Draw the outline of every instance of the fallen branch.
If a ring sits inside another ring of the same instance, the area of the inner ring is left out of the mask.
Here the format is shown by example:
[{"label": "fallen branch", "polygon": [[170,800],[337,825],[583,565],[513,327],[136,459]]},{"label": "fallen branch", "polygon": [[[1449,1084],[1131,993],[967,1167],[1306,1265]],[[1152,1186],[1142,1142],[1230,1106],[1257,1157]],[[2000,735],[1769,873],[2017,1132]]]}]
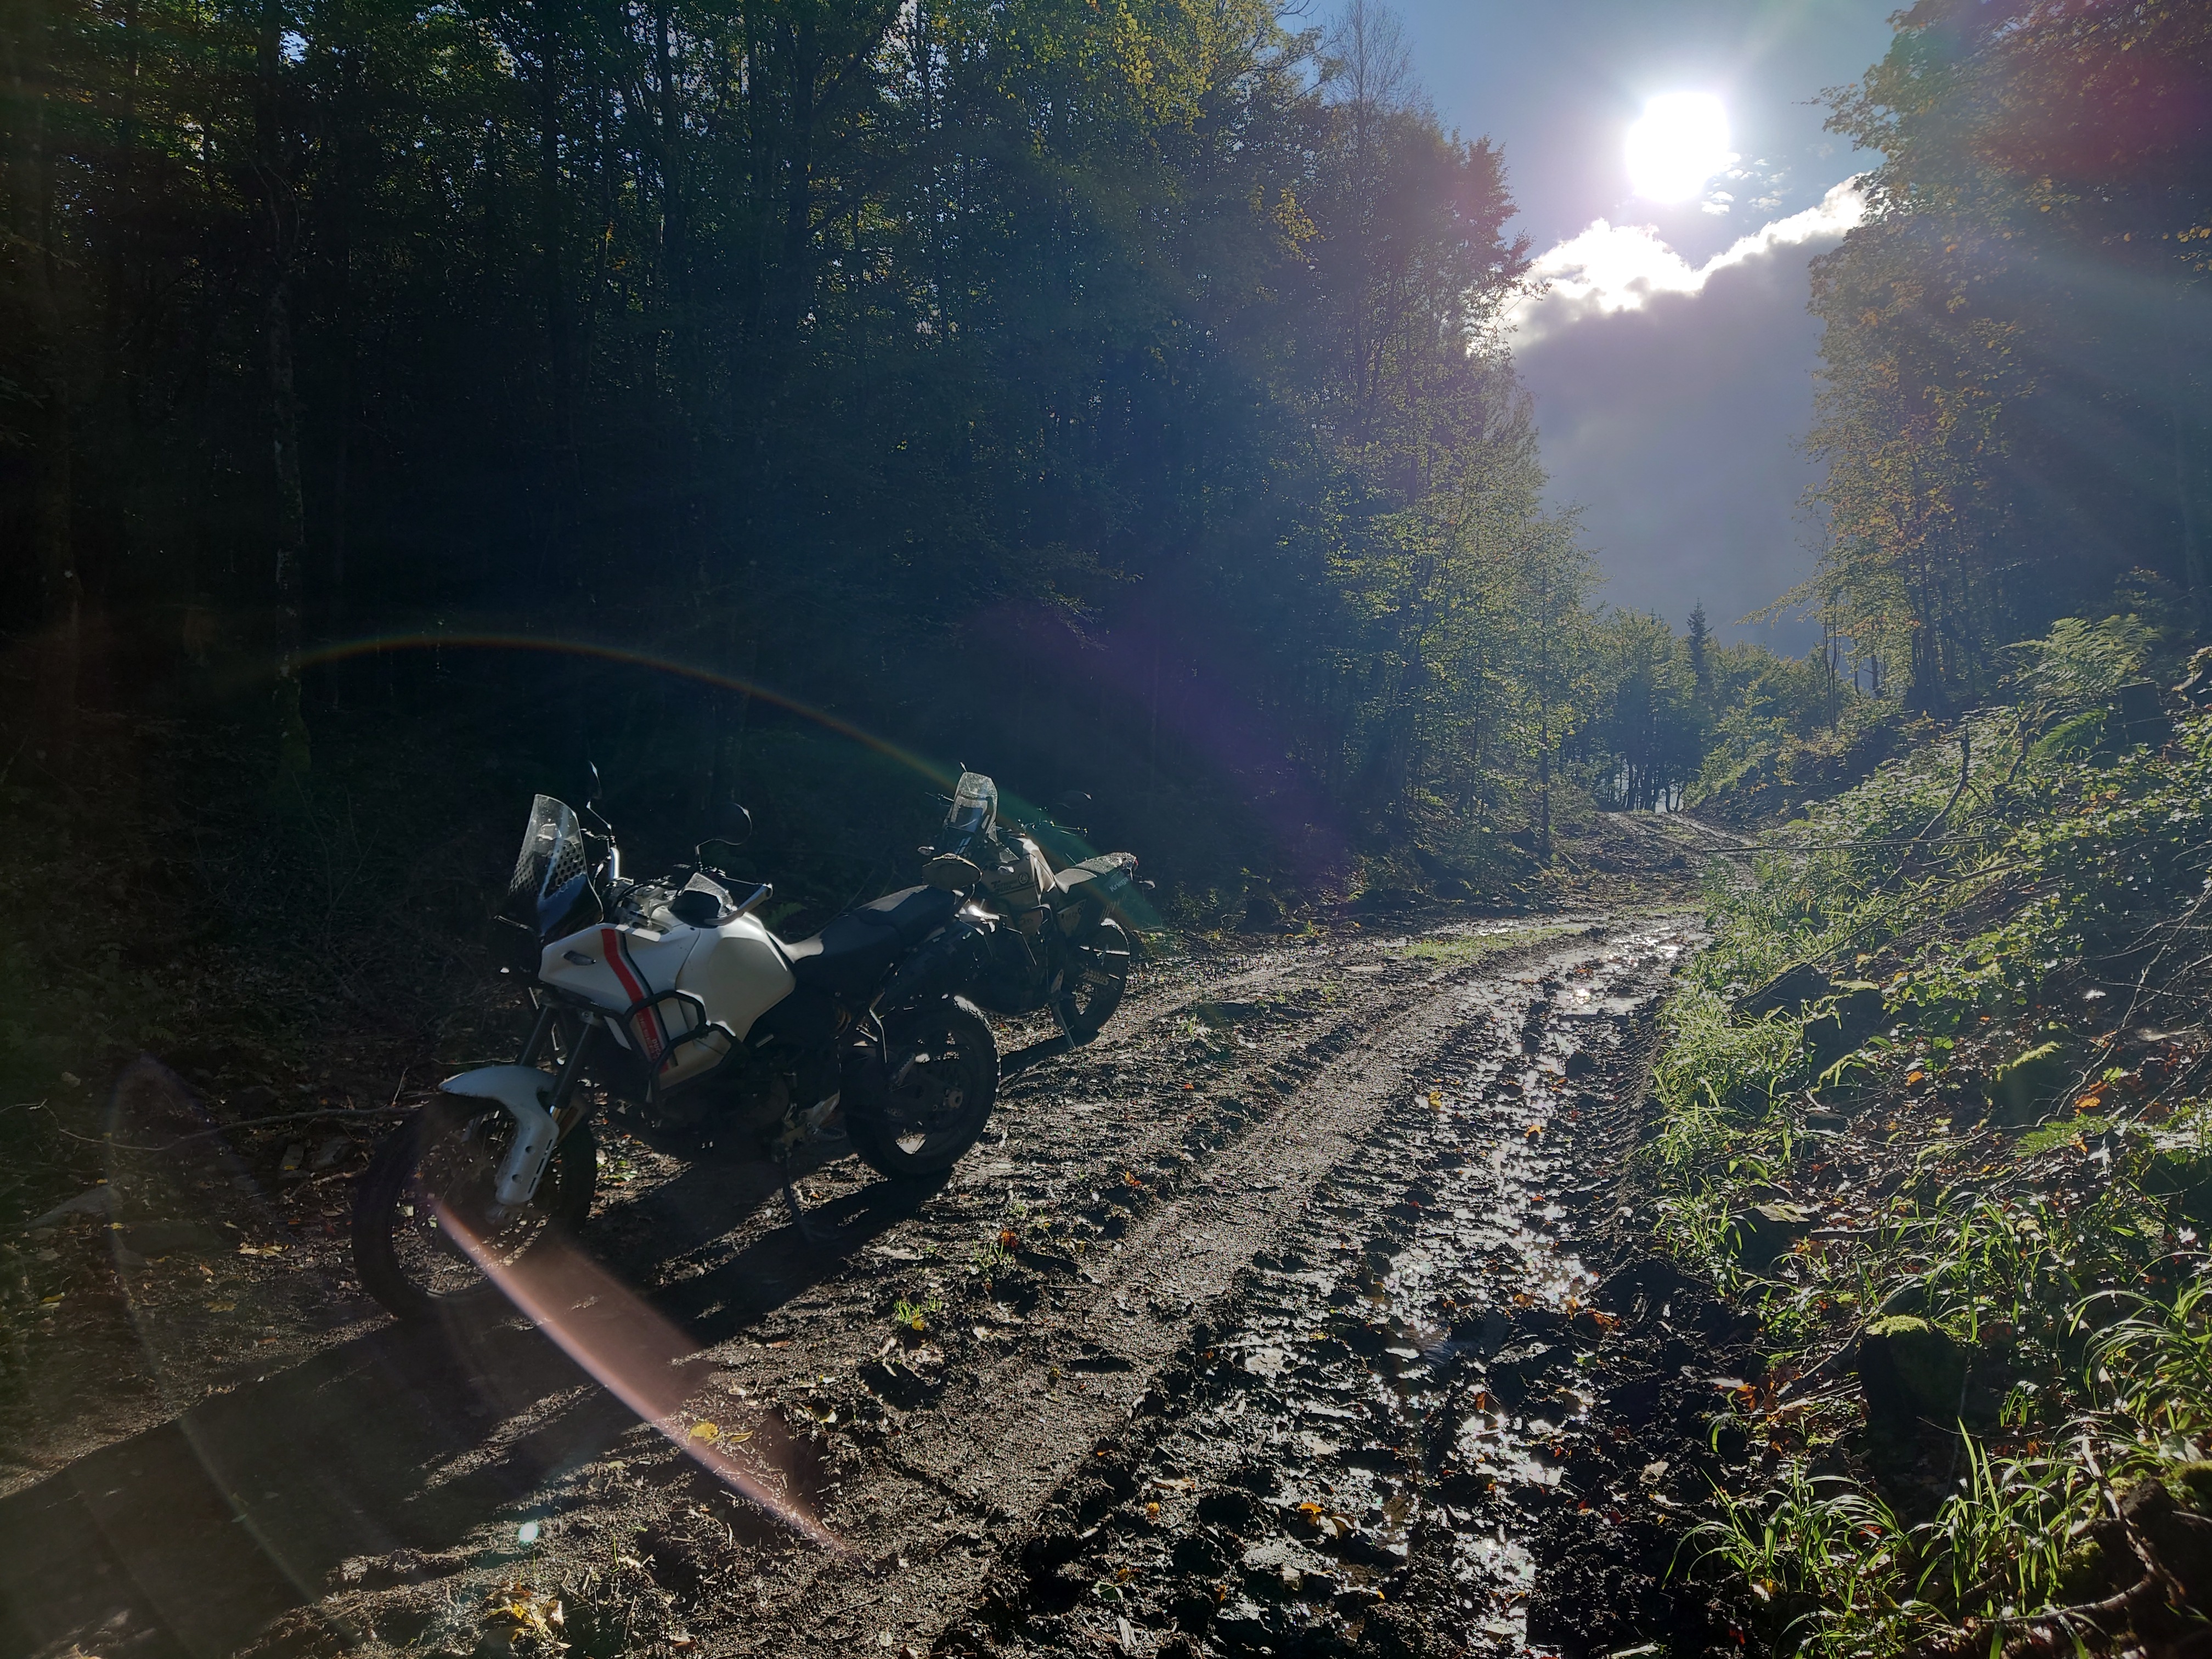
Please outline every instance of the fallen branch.
[{"label": "fallen branch", "polygon": [[335,1108],[252,1118],[180,1136],[161,1145],[149,1146],[116,1141],[106,1136],[86,1136],[62,1127],[58,1132],[71,1139],[118,1150],[144,1153],[161,1153],[194,1141],[227,1134],[235,1130],[292,1121],[406,1115],[417,1109],[394,1106],[384,1108]]}]

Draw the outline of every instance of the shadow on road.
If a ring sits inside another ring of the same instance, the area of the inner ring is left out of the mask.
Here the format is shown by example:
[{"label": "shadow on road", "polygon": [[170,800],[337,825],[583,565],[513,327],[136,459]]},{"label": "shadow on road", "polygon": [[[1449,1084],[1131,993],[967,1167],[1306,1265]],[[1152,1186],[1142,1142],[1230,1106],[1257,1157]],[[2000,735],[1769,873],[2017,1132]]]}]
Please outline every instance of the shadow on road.
[{"label": "shadow on road", "polygon": [[[549,1340],[507,1310],[428,1328],[387,1327],[210,1395],[168,1422],[93,1452],[0,1504],[0,1654],[62,1655],[75,1644],[105,1659],[211,1659],[234,1652],[278,1617],[320,1598],[333,1569],[351,1557],[452,1551],[491,1514],[599,1454],[637,1420]],[[931,1191],[877,1182],[811,1212],[826,1242],[810,1244],[787,1224],[754,1240],[731,1258],[646,1299],[702,1347],[719,1342],[804,1291],[915,1208]],[[672,1255],[728,1233],[777,1192],[777,1176],[764,1166],[696,1166],[636,1200],[611,1207],[592,1236],[601,1262],[629,1284]]]}]

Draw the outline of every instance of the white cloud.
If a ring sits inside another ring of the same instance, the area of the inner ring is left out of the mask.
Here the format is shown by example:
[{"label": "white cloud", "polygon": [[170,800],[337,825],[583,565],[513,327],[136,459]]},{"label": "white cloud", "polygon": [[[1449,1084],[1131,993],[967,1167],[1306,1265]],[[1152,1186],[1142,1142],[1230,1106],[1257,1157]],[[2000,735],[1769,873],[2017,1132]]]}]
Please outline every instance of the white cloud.
[{"label": "white cloud", "polygon": [[1518,345],[1526,346],[1585,317],[1642,309],[1655,295],[1696,295],[1717,272],[1810,242],[1838,239],[1863,218],[1865,204],[1853,179],[1831,188],[1819,205],[1765,225],[1698,266],[1692,266],[1647,226],[1615,226],[1601,219],[1538,257],[1532,268],[1533,291],[1508,311],[1504,326]]}]

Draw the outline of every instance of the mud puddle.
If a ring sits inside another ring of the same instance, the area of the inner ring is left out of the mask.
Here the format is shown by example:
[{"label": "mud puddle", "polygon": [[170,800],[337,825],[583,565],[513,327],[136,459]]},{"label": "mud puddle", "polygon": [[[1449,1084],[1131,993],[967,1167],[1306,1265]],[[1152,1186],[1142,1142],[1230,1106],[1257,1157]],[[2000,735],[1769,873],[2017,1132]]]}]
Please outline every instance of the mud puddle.
[{"label": "mud puddle", "polygon": [[1582,1232],[1604,1216],[1618,1168],[1593,1166],[1583,1125],[1614,1110],[1633,1033],[1686,937],[1658,927],[1553,955],[1521,974],[1465,987],[1462,1033],[1423,1079],[1318,1185],[1275,1247],[1264,1250],[1148,1392],[1127,1436],[1099,1443],[966,1633],[975,1651],[1071,1651],[1101,1639],[1129,1652],[1331,1653],[1373,1645],[1400,1624],[1401,1648],[1507,1653],[1529,1650],[1526,1609],[1536,1568],[1529,1544],[1547,1511],[1574,1498],[1562,1476],[1590,1432],[1589,1352],[1615,1319],[1589,1304],[1596,1278],[1577,1252]]}]

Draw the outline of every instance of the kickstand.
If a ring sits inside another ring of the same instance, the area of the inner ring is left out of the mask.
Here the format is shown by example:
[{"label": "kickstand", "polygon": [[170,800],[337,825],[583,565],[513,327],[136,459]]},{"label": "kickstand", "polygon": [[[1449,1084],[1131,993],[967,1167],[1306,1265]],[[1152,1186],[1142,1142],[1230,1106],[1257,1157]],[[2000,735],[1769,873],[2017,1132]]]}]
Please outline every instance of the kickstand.
[{"label": "kickstand", "polygon": [[1063,1052],[1072,1053],[1079,1044],[1067,1018],[1062,1001],[1057,998],[1051,1000],[1050,1007],[1064,1047]]},{"label": "kickstand", "polygon": [[794,1228],[805,1243],[818,1245],[828,1242],[826,1237],[814,1227],[805,1212],[799,1194],[787,1170],[781,1188],[781,1194]]}]

